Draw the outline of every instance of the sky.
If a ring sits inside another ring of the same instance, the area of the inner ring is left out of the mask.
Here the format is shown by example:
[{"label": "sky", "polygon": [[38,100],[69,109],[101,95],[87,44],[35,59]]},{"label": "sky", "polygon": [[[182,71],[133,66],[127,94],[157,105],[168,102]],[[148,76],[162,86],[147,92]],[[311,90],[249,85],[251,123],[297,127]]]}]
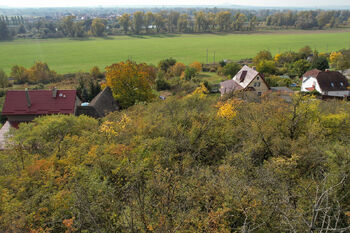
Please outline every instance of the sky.
[{"label": "sky", "polygon": [[19,7],[65,7],[88,6],[126,6],[143,5],[141,6],[150,5],[215,5],[230,4],[234,5],[255,6],[271,6],[282,7],[286,6],[295,7],[316,7],[314,8],[325,6],[346,6],[350,5],[350,0],[331,0],[333,1],[325,0],[274,0],[0,0],[0,6]]}]

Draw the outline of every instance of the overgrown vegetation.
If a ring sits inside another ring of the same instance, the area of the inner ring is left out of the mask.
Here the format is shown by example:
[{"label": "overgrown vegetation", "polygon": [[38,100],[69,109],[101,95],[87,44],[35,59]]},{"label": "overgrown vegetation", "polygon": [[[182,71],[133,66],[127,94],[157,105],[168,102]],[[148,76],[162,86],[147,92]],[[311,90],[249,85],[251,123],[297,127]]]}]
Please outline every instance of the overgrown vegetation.
[{"label": "overgrown vegetation", "polygon": [[88,117],[60,116],[42,117],[29,124],[22,124],[14,134],[8,150],[0,153],[0,226],[2,230],[12,232],[158,232],[245,232],[249,231],[266,232],[310,232],[328,229],[347,232],[350,224],[349,179],[350,109],[347,102],[322,102],[308,97],[294,96],[291,104],[272,96],[266,96],[259,102],[242,101],[234,98],[224,101],[206,94],[202,86],[192,94],[182,98],[172,98],[147,104],[138,104],[126,110],[110,114],[100,122]]}]

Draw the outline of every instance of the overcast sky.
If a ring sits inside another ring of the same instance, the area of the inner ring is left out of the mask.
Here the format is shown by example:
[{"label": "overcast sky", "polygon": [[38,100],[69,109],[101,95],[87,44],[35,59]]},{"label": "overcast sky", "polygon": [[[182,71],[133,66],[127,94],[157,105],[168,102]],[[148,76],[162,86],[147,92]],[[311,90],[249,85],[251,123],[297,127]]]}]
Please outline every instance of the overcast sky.
[{"label": "overcast sky", "polygon": [[350,0],[331,0],[333,1],[325,0],[0,0],[0,6],[21,7],[63,7],[86,6],[114,6],[137,5],[211,5],[232,4],[236,5],[259,6],[298,6],[302,7],[304,6],[308,7],[335,6],[337,5],[340,6],[350,5]]}]

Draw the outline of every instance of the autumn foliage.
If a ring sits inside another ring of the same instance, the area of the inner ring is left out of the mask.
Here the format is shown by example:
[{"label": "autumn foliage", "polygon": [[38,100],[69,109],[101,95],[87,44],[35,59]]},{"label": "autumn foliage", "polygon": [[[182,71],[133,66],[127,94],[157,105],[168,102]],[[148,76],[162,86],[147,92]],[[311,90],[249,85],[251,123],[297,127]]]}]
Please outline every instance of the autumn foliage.
[{"label": "autumn foliage", "polygon": [[125,108],[129,107],[133,105],[137,102],[146,102],[151,100],[154,98],[154,94],[152,92],[152,85],[154,82],[156,74],[154,68],[143,63],[141,64],[137,64],[131,61],[127,61],[114,64],[110,66],[106,67],[106,75],[107,85],[112,89],[114,96],[119,103],[121,107]]}]

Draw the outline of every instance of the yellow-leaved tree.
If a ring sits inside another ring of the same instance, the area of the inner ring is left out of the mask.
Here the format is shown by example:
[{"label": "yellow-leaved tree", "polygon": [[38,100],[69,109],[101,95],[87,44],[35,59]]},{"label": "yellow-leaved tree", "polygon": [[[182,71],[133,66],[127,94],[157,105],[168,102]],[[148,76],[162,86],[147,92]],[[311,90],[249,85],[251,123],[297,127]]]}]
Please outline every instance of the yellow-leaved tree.
[{"label": "yellow-leaved tree", "polygon": [[341,52],[332,52],[330,55],[329,60],[330,58],[330,63],[331,67],[340,70],[344,70],[346,67],[346,60]]},{"label": "yellow-leaved tree", "polygon": [[126,108],[131,106],[138,102],[146,102],[151,100],[156,96],[152,93],[152,89],[151,87],[154,81],[156,74],[153,67],[149,66],[144,63],[138,64],[131,61],[127,61],[114,64],[110,66],[106,67],[106,76],[107,84],[112,90],[114,96],[119,103],[122,108]]}]

